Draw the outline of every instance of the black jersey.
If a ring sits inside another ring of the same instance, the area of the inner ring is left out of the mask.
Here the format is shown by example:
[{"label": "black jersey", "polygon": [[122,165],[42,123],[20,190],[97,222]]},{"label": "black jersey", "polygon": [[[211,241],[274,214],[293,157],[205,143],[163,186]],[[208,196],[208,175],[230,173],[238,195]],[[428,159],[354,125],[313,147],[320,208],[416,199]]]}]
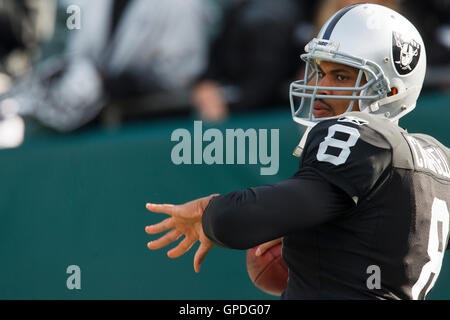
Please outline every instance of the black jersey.
[{"label": "black jersey", "polygon": [[431,136],[408,133],[389,121],[373,116],[357,112],[334,119],[320,122],[310,131],[300,163],[299,171],[291,178],[278,184],[244,190],[213,198],[204,214],[204,231],[212,240],[221,245],[241,249],[283,235],[283,256],[289,268],[289,282],[281,298],[288,299],[423,299],[432,288],[439,274],[449,234],[450,174],[450,151]]}]

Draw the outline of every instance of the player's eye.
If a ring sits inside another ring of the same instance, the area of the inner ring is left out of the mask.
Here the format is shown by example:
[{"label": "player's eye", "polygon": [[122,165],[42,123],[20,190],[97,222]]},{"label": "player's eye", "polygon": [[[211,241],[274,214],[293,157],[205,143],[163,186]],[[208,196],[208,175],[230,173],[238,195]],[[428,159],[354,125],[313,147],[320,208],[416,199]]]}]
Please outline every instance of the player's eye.
[{"label": "player's eye", "polygon": [[320,79],[324,77],[325,75],[326,74],[322,71],[318,71],[317,73],[319,78]]},{"label": "player's eye", "polygon": [[346,81],[350,78],[349,77],[342,75],[337,75],[337,80],[340,81]]}]

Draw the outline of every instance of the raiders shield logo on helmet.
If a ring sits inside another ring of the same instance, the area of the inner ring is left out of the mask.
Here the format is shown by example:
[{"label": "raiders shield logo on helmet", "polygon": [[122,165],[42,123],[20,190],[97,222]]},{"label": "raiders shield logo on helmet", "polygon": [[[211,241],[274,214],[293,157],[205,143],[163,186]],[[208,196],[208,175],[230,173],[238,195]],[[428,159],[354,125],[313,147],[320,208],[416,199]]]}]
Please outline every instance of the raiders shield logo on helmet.
[{"label": "raiders shield logo on helmet", "polygon": [[392,47],[393,57],[393,61],[395,68],[400,75],[405,75],[413,71],[417,64],[420,58],[421,48],[420,44],[413,40],[408,41],[404,41],[399,33],[393,32],[393,43]]}]

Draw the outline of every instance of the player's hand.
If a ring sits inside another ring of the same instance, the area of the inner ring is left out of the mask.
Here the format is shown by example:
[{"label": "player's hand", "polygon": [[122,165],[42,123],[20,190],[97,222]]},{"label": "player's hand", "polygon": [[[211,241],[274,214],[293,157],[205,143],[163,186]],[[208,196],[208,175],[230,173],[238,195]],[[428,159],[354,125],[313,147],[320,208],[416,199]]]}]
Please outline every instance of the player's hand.
[{"label": "player's hand", "polygon": [[212,81],[205,80],[197,85],[193,90],[193,98],[194,104],[202,119],[208,122],[218,122],[223,121],[227,117],[229,110],[224,98],[221,92],[220,86],[216,83]]},{"label": "player's hand", "polygon": [[260,256],[269,249],[274,246],[282,242],[282,238],[278,238],[259,245],[255,253],[256,256]]},{"label": "player's hand", "polygon": [[211,198],[217,195],[213,195],[192,201],[181,205],[165,204],[159,204],[147,203],[146,207],[149,211],[168,214],[170,217],[156,224],[148,226],[144,230],[149,234],[154,234],[169,231],[159,238],[148,243],[148,249],[155,250],[164,247],[176,241],[184,235],[184,239],[174,248],[168,251],[167,255],[171,258],[176,258],[186,253],[198,241],[200,241],[200,245],[195,254],[194,259],[194,269],[197,274],[200,270],[200,266],[205,256],[214,245],[206,236],[203,231],[202,222],[202,215]]}]

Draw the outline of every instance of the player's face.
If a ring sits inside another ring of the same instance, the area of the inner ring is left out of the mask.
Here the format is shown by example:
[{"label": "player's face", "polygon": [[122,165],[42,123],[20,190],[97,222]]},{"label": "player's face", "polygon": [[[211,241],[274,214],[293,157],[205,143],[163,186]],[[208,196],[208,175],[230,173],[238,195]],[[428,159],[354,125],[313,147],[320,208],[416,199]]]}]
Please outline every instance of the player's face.
[{"label": "player's face", "polygon": [[[322,60],[318,66],[318,78],[319,76],[318,86],[329,87],[354,87],[360,70],[355,68],[341,64]],[[331,117],[339,115],[345,112],[350,104],[351,100],[325,99],[317,99],[314,104],[313,114],[315,118]],[[316,94],[327,95],[352,95],[354,91],[334,91],[319,89]],[[352,111],[356,111],[359,110],[359,104],[356,99]],[[360,86],[366,83],[365,77],[362,77]],[[315,83],[316,79],[314,77],[310,82]]]}]

